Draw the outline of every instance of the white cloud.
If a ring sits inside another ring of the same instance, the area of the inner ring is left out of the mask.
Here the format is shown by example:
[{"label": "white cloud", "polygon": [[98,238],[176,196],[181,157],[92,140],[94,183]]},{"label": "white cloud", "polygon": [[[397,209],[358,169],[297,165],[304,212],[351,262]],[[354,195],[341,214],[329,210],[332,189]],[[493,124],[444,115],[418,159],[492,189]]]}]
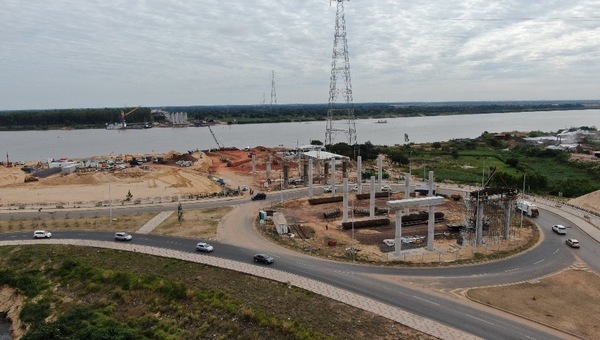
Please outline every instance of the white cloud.
[{"label": "white cloud", "polygon": [[[4,75],[0,87],[0,109],[87,107],[232,104],[257,104],[270,95],[271,70],[275,70],[278,103],[322,103],[327,102],[336,7],[327,0],[281,1],[256,0],[249,2],[226,0],[83,1],[57,0],[52,2],[5,0],[0,17],[4,27],[0,32],[0,74]],[[600,19],[594,14],[600,12],[600,2],[587,0],[533,2],[521,0],[494,2],[479,0],[436,0],[421,2],[380,1],[345,1],[347,33],[355,102],[529,99],[577,99],[598,97],[596,76],[600,71]]]}]

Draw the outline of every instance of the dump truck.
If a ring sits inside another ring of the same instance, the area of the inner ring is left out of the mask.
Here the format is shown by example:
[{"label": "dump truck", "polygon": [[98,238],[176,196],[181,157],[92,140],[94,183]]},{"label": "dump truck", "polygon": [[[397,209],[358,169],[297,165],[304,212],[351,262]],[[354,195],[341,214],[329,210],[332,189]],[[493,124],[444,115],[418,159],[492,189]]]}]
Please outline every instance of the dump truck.
[{"label": "dump truck", "polygon": [[516,204],[516,210],[522,214],[527,216],[530,217],[535,217],[539,216],[539,211],[537,207],[534,203],[527,201],[523,200],[519,200]]}]

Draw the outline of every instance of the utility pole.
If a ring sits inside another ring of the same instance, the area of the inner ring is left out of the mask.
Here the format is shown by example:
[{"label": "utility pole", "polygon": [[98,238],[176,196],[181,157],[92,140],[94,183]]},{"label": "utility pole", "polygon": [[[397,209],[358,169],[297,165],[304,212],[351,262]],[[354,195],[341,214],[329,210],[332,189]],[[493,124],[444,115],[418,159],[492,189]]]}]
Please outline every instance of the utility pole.
[{"label": "utility pole", "polygon": [[[331,69],[330,84],[325,140],[325,145],[329,146],[334,144],[336,133],[347,133],[348,140],[348,144],[352,146],[357,144],[356,131],[350,70],[344,10],[344,0],[329,0],[335,1],[337,5],[333,48]],[[334,126],[338,120],[347,120],[347,127],[343,128]]]}]

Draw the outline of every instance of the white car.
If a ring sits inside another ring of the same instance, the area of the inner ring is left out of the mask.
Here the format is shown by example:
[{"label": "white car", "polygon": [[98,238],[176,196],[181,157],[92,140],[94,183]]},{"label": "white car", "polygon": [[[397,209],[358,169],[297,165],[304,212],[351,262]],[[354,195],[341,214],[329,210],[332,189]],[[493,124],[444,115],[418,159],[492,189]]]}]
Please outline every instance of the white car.
[{"label": "white car", "polygon": [[384,185],[381,187],[381,191],[384,192],[392,192],[392,189],[390,185]]},{"label": "white car", "polygon": [[552,228],[553,231],[558,234],[565,235],[566,233],[566,227],[562,225],[553,225]]},{"label": "white car", "polygon": [[357,185],[355,186],[353,186],[350,190],[353,192],[358,192],[359,190],[359,186]]},{"label": "white car", "polygon": [[329,187],[325,187],[323,191],[325,193],[329,193],[336,192],[336,188],[331,186],[327,186]]},{"label": "white car", "polygon": [[204,242],[201,242],[196,245],[196,250],[199,251],[207,252],[211,252],[215,249],[214,248],[213,246],[209,244]]},{"label": "white car", "polygon": [[38,238],[49,238],[51,237],[51,233],[47,231],[43,230],[35,230],[34,233],[33,237],[37,239]]},{"label": "white car", "polygon": [[116,233],[115,234],[115,240],[120,241],[128,241],[132,240],[132,235],[129,234],[125,232],[118,232]]}]

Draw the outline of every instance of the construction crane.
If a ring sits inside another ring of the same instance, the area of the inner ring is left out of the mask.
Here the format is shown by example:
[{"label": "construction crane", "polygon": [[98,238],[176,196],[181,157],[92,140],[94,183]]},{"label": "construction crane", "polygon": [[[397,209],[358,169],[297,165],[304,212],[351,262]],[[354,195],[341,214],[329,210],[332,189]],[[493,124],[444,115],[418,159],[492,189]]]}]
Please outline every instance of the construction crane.
[{"label": "construction crane", "polygon": [[216,143],[219,148],[219,149],[223,150],[224,148],[224,146],[220,143],[216,137],[216,136],[211,128],[211,126],[209,125],[207,126],[209,130],[212,135],[212,136]]},{"label": "construction crane", "polygon": [[132,113],[141,107],[142,106],[139,106],[125,113],[122,109],[120,112],[121,118],[121,128],[126,128],[126,124],[125,117],[130,114]]}]

